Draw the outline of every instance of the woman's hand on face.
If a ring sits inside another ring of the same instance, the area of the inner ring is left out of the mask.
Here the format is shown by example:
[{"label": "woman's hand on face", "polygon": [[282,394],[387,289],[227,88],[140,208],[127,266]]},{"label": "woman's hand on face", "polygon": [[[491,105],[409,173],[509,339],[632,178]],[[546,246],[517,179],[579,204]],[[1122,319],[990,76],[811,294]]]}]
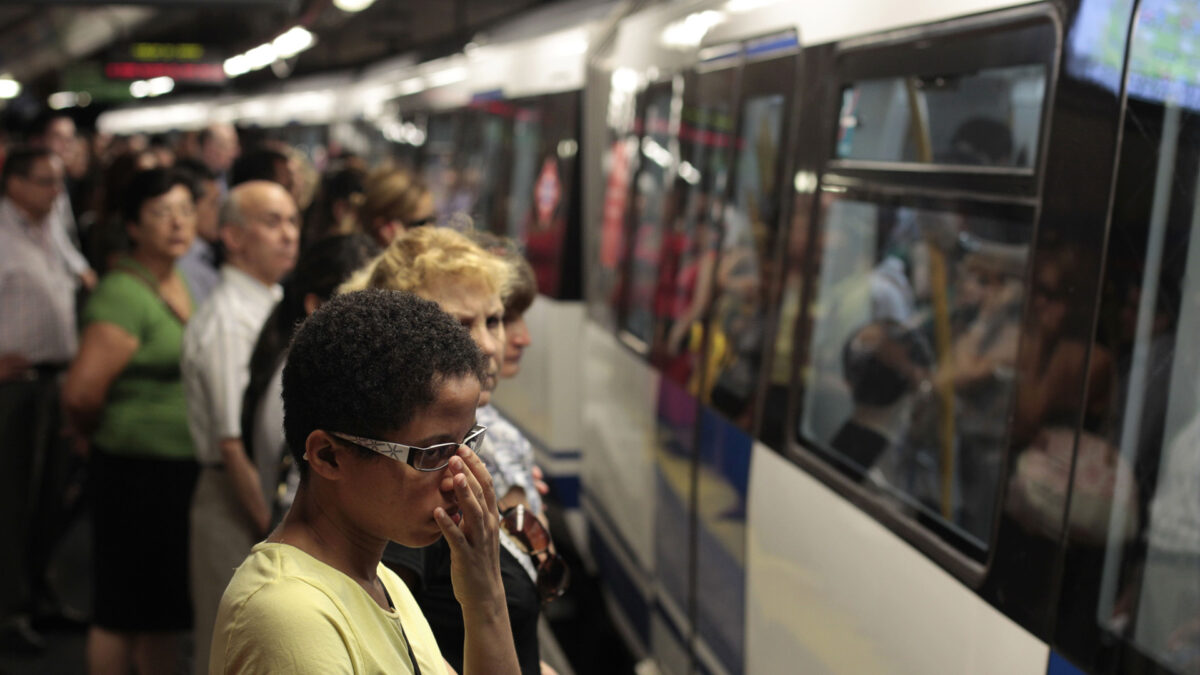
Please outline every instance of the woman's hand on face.
[{"label": "woman's hand on face", "polygon": [[499,519],[496,499],[490,475],[476,454],[465,447],[460,447],[456,456],[451,458],[448,473],[443,479],[443,489],[452,488],[456,495],[460,518],[457,524],[441,507],[435,508],[434,515],[451,550],[451,575],[456,598],[466,611],[469,607],[491,604],[493,609],[504,606],[505,600],[499,569]]}]

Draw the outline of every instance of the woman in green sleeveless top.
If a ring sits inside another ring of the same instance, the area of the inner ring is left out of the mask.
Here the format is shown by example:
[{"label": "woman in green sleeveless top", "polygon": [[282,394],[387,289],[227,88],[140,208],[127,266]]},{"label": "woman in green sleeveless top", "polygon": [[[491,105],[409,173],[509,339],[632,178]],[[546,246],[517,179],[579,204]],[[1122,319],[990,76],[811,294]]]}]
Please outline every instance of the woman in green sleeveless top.
[{"label": "woman in green sleeveless top", "polygon": [[191,245],[195,231],[194,195],[184,176],[159,169],[136,173],[124,197],[123,215],[133,247],[129,255],[118,259],[94,291],[85,308],[79,354],[69,370],[63,400],[75,431],[89,439],[90,489],[94,523],[94,615],[86,646],[89,673],[127,673],[133,667],[140,673],[174,672],[178,667],[184,633],[191,628],[191,611],[187,583],[188,508],[196,476],[194,453],[188,431],[179,362],[184,325],[193,310],[191,293],[174,263]]}]

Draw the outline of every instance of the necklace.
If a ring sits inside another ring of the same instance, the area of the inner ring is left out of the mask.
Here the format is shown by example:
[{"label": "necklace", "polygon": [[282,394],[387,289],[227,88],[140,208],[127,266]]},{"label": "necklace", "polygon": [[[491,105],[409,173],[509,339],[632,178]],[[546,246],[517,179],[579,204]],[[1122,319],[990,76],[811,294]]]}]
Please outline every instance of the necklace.
[{"label": "necklace", "polygon": [[[410,639],[408,638],[402,622],[399,617],[399,613],[397,612],[396,620],[406,647],[409,658],[412,665],[414,675],[421,675],[421,671],[413,650]],[[376,577],[376,582],[382,590],[390,610],[396,612],[395,604],[392,600],[382,580]]]}]

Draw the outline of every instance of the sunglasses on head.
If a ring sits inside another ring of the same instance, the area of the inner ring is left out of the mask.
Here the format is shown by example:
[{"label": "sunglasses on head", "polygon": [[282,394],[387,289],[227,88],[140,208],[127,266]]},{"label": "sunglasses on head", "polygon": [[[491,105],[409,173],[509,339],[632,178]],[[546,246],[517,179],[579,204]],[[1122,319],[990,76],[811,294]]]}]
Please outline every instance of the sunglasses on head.
[{"label": "sunglasses on head", "polygon": [[551,538],[541,521],[528,511],[522,503],[501,512],[501,526],[531,558],[537,564],[537,574],[536,585],[542,602],[547,603],[564,594],[569,584],[569,571],[564,559],[550,550]]},{"label": "sunglasses on head", "polygon": [[333,436],[357,446],[389,457],[394,460],[405,463],[417,470],[428,472],[435,471],[445,468],[460,445],[465,445],[473,451],[476,451],[484,436],[487,427],[475,424],[469,431],[461,443],[442,443],[427,447],[418,447],[356,436],[339,432],[328,432]]}]

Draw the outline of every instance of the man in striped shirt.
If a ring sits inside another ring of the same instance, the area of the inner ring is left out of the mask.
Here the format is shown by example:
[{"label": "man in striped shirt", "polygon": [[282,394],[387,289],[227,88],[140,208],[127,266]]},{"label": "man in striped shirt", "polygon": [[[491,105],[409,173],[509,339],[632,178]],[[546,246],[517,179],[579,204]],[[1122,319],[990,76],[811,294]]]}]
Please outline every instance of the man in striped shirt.
[{"label": "man in striped shirt", "polygon": [[220,235],[227,254],[218,285],[190,321],[184,336],[181,366],[191,434],[201,469],[192,503],[190,523],[191,586],[196,632],[196,672],[207,672],[207,655],[218,604],[233,571],[267,531],[270,512],[263,496],[255,463],[247,456],[241,439],[240,416],[243,394],[249,378],[249,360],[262,325],[283,294],[278,282],[293,268],[297,255],[300,217],[291,195],[275,182],[251,181],[232,188],[221,212]]}]

